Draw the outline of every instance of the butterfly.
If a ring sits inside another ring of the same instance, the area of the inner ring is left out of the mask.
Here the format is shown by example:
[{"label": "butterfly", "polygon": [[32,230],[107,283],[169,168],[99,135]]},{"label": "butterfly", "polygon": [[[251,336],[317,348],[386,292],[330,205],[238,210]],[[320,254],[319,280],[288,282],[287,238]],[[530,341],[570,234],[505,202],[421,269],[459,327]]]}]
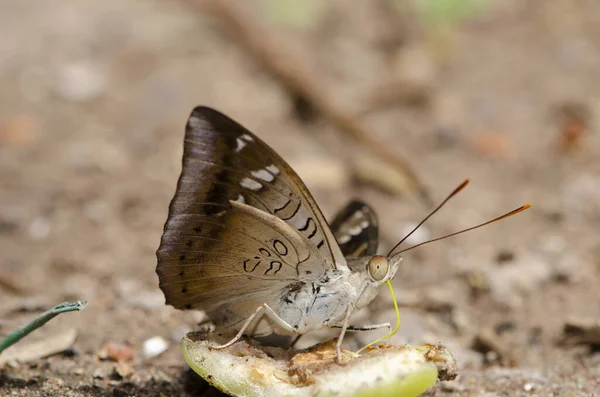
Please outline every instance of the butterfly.
[{"label": "butterfly", "polygon": [[[182,168],[157,253],[159,285],[166,298],[166,303],[178,309],[202,309],[221,332],[238,332],[229,342],[211,348],[222,349],[230,346],[245,334],[258,336],[267,334],[300,335],[327,327],[342,328],[337,347],[338,359],[345,330],[368,330],[390,326],[386,323],[367,326],[349,326],[349,316],[375,299],[380,287],[396,274],[402,261],[401,252],[393,254],[395,247],[385,256],[377,255],[378,237],[378,223],[374,210],[361,201],[352,201],[336,216],[330,227],[314,199],[298,175],[277,153],[250,131],[218,111],[202,106],[193,110],[186,124]],[[423,222],[466,185],[466,181],[435,209]],[[494,221],[521,211],[524,206]]]},{"label": "butterfly", "polygon": [[186,126],[182,169],[157,253],[159,284],[166,298],[166,303],[180,309],[197,309],[205,311],[216,326],[223,330],[240,331],[227,347],[243,334],[263,335],[272,332],[297,335],[328,327],[348,327],[348,319],[352,313],[365,306],[376,296],[380,286],[395,275],[402,259],[398,256],[387,257],[375,255],[378,243],[377,219],[374,211],[367,205],[358,201],[350,202],[337,216],[330,227],[306,186],[290,166],[272,149],[255,135],[225,115],[207,107],[197,107],[192,111]]}]

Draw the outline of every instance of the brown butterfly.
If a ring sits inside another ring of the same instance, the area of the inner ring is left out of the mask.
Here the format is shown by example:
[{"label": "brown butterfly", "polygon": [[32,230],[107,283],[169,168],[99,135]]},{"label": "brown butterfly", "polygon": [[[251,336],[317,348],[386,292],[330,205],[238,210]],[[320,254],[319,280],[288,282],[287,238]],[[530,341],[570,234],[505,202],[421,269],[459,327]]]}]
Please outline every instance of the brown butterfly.
[{"label": "brown butterfly", "polygon": [[[227,348],[244,334],[261,335],[271,333],[299,335],[327,327],[343,328],[338,343],[338,355],[345,329],[366,330],[389,326],[389,324],[355,327],[348,324],[349,316],[375,299],[380,286],[395,275],[402,258],[392,250],[387,256],[375,255],[378,243],[377,219],[373,210],[366,204],[356,201],[352,202],[333,220],[333,232],[315,201],[300,178],[283,159],[255,135],[223,114],[206,107],[197,107],[192,111],[186,126],[182,171],[171,204],[157,256],[157,272],[167,303],[179,309],[197,309],[205,311],[216,326],[222,330],[237,331],[237,335],[227,343],[213,348]],[[465,186],[465,181],[445,202]],[[521,211],[523,207],[508,215]]]}]

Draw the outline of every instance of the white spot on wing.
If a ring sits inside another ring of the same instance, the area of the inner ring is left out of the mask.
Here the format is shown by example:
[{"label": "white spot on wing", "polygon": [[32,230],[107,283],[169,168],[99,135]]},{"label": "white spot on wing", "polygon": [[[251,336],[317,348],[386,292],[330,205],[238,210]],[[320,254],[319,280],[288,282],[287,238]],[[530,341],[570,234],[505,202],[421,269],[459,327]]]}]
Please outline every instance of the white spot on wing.
[{"label": "white spot on wing", "polygon": [[238,137],[239,138],[236,138],[237,147],[236,148],[236,152],[238,152],[242,150],[247,144],[246,143],[243,139]]},{"label": "white spot on wing", "polygon": [[251,171],[251,173],[254,177],[264,181],[267,182],[271,182],[274,180],[274,176],[271,173],[264,169],[262,169],[255,171]]},{"label": "white spot on wing", "polygon": [[245,177],[240,182],[240,186],[247,189],[254,191],[259,191],[262,187],[262,185],[258,182],[252,179]]},{"label": "white spot on wing", "polygon": [[236,200],[236,201],[240,203],[245,204],[245,199],[243,195],[242,194],[238,194],[238,196]]},{"label": "white spot on wing", "polygon": [[242,134],[241,137],[241,139],[245,140],[247,142],[252,142],[253,140],[254,139],[250,136],[246,134]]},{"label": "white spot on wing", "polygon": [[364,220],[364,221],[360,223],[360,227],[364,229],[365,229],[369,226],[369,222],[366,220]]},{"label": "white spot on wing", "polygon": [[195,116],[191,116],[188,121],[189,126],[195,129],[203,129],[205,126],[206,125],[204,121],[201,119]]},{"label": "white spot on wing", "polygon": [[338,240],[339,244],[343,244],[349,242],[351,240],[351,236],[350,236],[346,234],[346,235],[341,236]]},{"label": "white spot on wing", "polygon": [[348,230],[348,233],[353,236],[355,236],[361,233],[363,229],[361,226],[354,226]]},{"label": "white spot on wing", "polygon": [[273,165],[268,165],[266,168],[270,173],[274,175],[278,175],[280,172],[280,171],[276,166],[272,164]]}]

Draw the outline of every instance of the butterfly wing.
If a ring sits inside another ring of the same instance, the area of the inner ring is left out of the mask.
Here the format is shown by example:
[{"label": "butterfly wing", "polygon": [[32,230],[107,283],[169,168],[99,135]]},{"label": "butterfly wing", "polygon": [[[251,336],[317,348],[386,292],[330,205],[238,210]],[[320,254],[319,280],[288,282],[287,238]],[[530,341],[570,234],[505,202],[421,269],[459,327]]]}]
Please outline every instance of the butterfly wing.
[{"label": "butterfly wing", "polygon": [[372,208],[364,202],[357,200],[353,200],[337,213],[331,224],[331,228],[345,257],[358,257],[375,255],[378,247],[378,220],[376,214]]},{"label": "butterfly wing", "polygon": [[[231,208],[215,216],[193,215],[195,222],[191,224],[189,216],[172,224],[172,228],[164,232],[162,240],[171,242],[162,245],[158,252],[159,260],[158,272],[161,286],[168,303],[178,308],[190,309],[195,308],[207,311],[215,323],[225,326],[232,326],[246,318],[259,306],[264,303],[273,305],[281,290],[286,286],[310,277],[316,263],[325,261],[319,250],[307,239],[279,218],[242,203],[231,202]],[[189,227],[200,223],[211,231],[209,235]]]},{"label": "butterfly wing", "polygon": [[345,260],[321,212],[305,186],[288,164],[256,136],[223,114],[205,107],[199,107],[193,110],[186,127],[182,170],[175,195],[170,204],[169,213],[157,255],[158,261],[157,272],[168,303],[180,309],[197,308],[216,313],[225,308],[237,308],[215,323],[232,323],[246,317],[261,304],[273,299],[286,285],[307,278],[316,279],[329,267],[346,267]]}]

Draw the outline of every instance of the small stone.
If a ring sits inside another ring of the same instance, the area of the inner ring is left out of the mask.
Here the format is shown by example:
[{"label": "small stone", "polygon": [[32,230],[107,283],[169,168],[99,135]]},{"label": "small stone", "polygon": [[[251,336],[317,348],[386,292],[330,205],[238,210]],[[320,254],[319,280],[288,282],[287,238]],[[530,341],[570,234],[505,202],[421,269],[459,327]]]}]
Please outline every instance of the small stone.
[{"label": "small stone", "polygon": [[528,392],[534,389],[534,385],[531,383],[526,383],[523,387],[524,391],[527,391]]},{"label": "small stone", "polygon": [[56,386],[60,386],[59,387],[64,385],[64,380],[60,378],[53,378],[51,382],[55,384]]},{"label": "small stone", "polygon": [[161,354],[167,350],[169,346],[167,340],[160,336],[155,336],[144,341],[143,346],[143,355],[147,358],[152,358],[157,356]]},{"label": "small stone", "polygon": [[92,375],[94,379],[104,379],[106,375],[105,375],[104,371],[100,368],[98,368],[93,371]]},{"label": "small stone", "polygon": [[79,376],[84,374],[84,372],[83,368],[77,368],[73,370],[73,374]]},{"label": "small stone", "polygon": [[100,354],[100,357],[106,359],[118,362],[125,361],[130,361],[134,359],[135,353],[133,349],[129,346],[124,344],[109,342],[103,348]]},{"label": "small stone", "polygon": [[132,376],[134,372],[134,369],[132,365],[128,363],[124,362],[118,362],[120,363],[116,364],[113,371],[114,375],[120,379],[126,379]]}]

